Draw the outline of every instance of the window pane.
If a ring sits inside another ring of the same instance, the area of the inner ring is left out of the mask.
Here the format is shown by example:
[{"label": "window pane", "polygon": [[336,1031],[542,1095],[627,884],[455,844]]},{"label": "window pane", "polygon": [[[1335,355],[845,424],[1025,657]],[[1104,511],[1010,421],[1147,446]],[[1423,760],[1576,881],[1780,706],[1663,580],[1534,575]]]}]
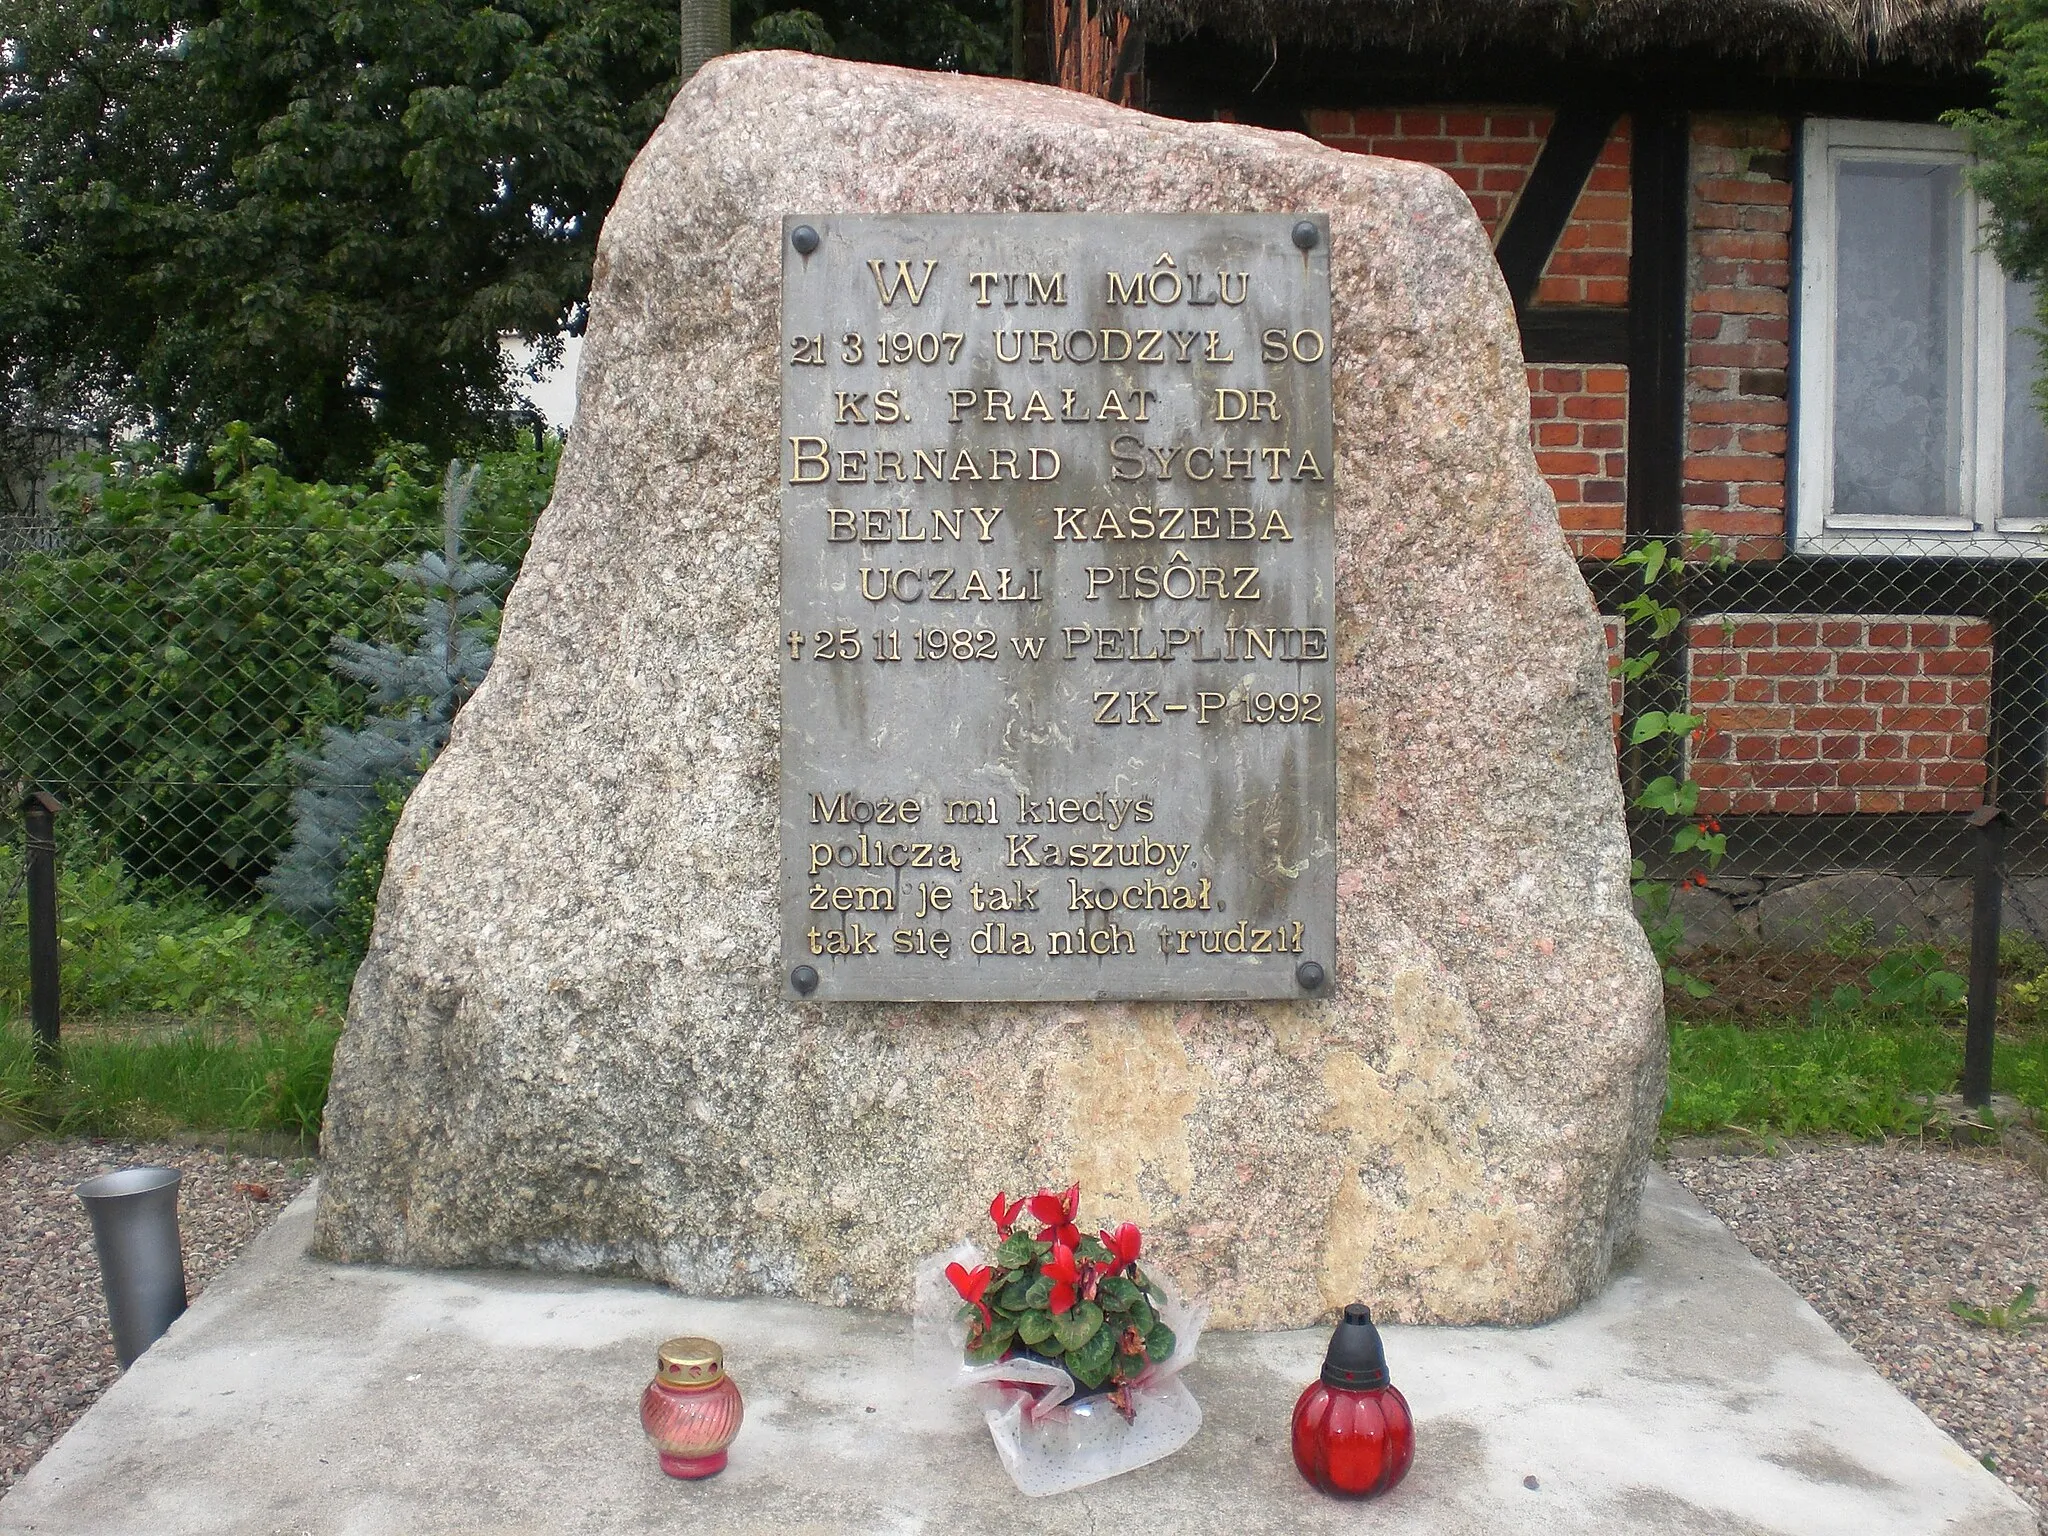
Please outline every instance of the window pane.
[{"label": "window pane", "polygon": [[2005,394],[2002,445],[2002,505],[1999,513],[2004,520],[2025,523],[2048,519],[2048,429],[2034,388],[2042,369],[2042,350],[2034,331],[2037,324],[2034,286],[2007,278],[2005,304],[2007,334],[2004,364]]},{"label": "window pane", "polygon": [[1951,520],[1960,514],[1963,326],[1961,322],[1963,268],[1959,164],[1853,159],[1837,166],[1836,369],[1834,403],[1834,516]]}]

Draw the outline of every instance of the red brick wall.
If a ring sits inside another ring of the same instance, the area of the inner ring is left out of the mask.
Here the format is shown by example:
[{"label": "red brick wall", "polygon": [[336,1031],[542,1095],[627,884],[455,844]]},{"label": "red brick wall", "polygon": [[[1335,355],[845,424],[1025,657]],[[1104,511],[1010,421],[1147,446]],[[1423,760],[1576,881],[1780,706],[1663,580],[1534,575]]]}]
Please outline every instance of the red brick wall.
[{"label": "red brick wall", "polygon": [[[1528,177],[1553,118],[1546,109],[1483,106],[1311,111],[1310,133],[1337,148],[1432,164],[1445,171],[1465,190],[1489,235],[1497,239]],[[1626,372],[1625,368],[1530,366],[1531,434],[1539,467],[1555,494],[1562,526],[1576,555],[1592,559],[1620,554],[1625,502]],[[1618,306],[1627,303],[1630,244],[1630,133],[1625,117],[1603,150],[1539,281],[1537,303]]]},{"label": "red brick wall", "polygon": [[1600,154],[1539,282],[1535,301],[1540,304],[1619,306],[1628,303],[1628,267],[1631,250],[1630,121],[1623,116]]},{"label": "red brick wall", "polygon": [[1683,496],[1685,526],[1722,536],[1731,552],[1746,558],[1776,558],[1784,553],[1790,304],[1791,130],[1783,118],[1700,116],[1692,128],[1692,232],[1689,279],[1691,321],[1687,361],[1687,436]]},{"label": "red brick wall", "polygon": [[1553,118],[1548,110],[1513,107],[1421,107],[1346,111],[1314,110],[1308,114],[1309,134],[1339,149],[1431,164],[1445,171],[1466,191],[1490,237],[1498,235],[1530,172]]},{"label": "red brick wall", "polygon": [[[1991,659],[1989,627],[1977,619],[1742,615],[1691,624],[1690,698],[1709,721],[1709,736],[1691,750],[1703,811],[1803,814],[1965,810],[1982,802]],[[1702,114],[1693,119],[1683,506],[1686,528],[1712,533],[1741,558],[1780,558],[1785,550],[1792,199],[1791,127],[1779,116]],[[1575,553],[1596,559],[1620,553],[1626,490],[1627,370],[1618,366],[1530,366],[1531,438]],[[1526,181],[1552,117],[1542,109],[1475,106],[1311,113],[1311,133],[1343,148],[1436,164],[1463,186],[1489,233],[1497,237]],[[1629,127],[1625,118],[1604,150],[1538,286],[1540,304],[1626,304],[1630,228]]]},{"label": "red brick wall", "polygon": [[1609,681],[1609,696],[1612,727],[1618,752],[1623,719],[1624,683],[1620,670],[1625,658],[1625,623],[1619,616],[1602,614],[1601,621]]},{"label": "red brick wall", "polygon": [[1689,629],[1689,701],[1708,722],[1708,735],[1692,749],[1692,773],[1701,786],[1700,809],[1709,813],[1795,813],[1956,812],[1982,804],[1992,655],[1990,625],[1967,617],[1730,615],[1693,621]]},{"label": "red brick wall", "polygon": [[1561,523],[1575,554],[1583,558],[1610,558],[1620,554],[1625,500],[1627,369],[1608,366],[1573,367],[1553,364],[1529,366],[1531,425],[1538,466],[1554,493]]}]

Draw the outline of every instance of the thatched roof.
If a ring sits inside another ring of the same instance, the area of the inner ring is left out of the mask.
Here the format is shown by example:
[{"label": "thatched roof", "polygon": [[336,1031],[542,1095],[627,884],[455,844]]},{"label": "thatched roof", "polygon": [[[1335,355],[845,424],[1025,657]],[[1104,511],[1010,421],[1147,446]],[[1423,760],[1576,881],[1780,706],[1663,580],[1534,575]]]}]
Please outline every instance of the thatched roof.
[{"label": "thatched roof", "polygon": [[1619,63],[1653,54],[1700,53],[1832,75],[1852,75],[1887,67],[1946,74],[1965,72],[1982,56],[1986,30],[1984,0],[1110,0],[1143,23],[1152,37],[1167,39],[1202,30],[1245,44],[1458,55],[1480,50],[1535,50],[1552,57]]}]

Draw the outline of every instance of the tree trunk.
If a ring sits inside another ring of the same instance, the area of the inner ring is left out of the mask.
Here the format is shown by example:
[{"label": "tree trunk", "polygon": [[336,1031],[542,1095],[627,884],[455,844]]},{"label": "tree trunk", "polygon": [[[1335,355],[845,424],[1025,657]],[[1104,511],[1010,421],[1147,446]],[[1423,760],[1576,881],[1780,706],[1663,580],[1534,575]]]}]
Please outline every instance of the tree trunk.
[{"label": "tree trunk", "polygon": [[731,50],[731,0],[681,0],[681,83],[690,80],[701,66],[710,59]]}]

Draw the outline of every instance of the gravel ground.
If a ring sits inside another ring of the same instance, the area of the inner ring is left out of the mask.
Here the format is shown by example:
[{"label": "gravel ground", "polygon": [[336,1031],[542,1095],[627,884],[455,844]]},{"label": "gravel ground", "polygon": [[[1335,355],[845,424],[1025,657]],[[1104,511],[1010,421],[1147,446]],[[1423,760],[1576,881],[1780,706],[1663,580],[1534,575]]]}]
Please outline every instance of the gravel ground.
[{"label": "gravel ground", "polygon": [[101,1141],[29,1141],[0,1156],[0,1369],[0,1493],[4,1493],[118,1376],[88,1217],[72,1191],[77,1184],[98,1173],[142,1162],[177,1167],[184,1173],[178,1206],[188,1292],[195,1299],[207,1282],[306,1185],[315,1168],[310,1160],[283,1161],[166,1144]]},{"label": "gravel ground", "polygon": [[1973,1455],[1980,1457],[2035,1507],[2048,1531],[2048,1324],[2002,1332],[1964,1322],[1948,1309],[1953,1299],[1980,1306],[2008,1302],[2025,1283],[2038,1285],[2048,1312],[2048,1185],[2017,1163],[1990,1152],[1899,1145],[1829,1145],[1764,1156],[1673,1157],[1667,1168],[1760,1258],[1803,1295],[1847,1341]]}]

